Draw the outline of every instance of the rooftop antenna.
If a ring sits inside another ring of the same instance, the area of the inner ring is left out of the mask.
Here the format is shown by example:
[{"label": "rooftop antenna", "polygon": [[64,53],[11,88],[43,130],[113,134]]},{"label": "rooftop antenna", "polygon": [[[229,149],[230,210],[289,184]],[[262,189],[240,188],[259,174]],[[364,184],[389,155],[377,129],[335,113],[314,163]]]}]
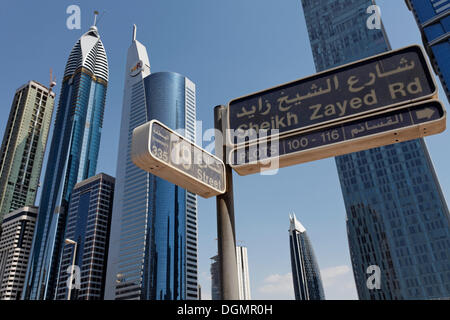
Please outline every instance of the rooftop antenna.
[{"label": "rooftop antenna", "polygon": [[53,77],[52,68],[50,68],[50,78],[49,91],[49,95],[52,91],[54,86],[55,87],[56,85],[56,81],[55,83],[56,79],[54,78]]},{"label": "rooftop antenna", "polygon": [[96,9],[94,12],[94,24],[92,25],[96,26],[97,22],[97,17],[99,14],[99,13]]},{"label": "rooftop antenna", "polygon": [[98,17],[99,13],[96,9],[94,12],[95,17],[94,18],[94,26],[98,26],[97,25],[102,19],[105,14],[106,11],[103,11],[101,15],[100,15],[97,20],[97,15]]},{"label": "rooftop antenna", "polygon": [[133,32],[132,37],[133,37],[132,41],[136,41],[136,36],[137,28],[136,24],[133,24]]}]

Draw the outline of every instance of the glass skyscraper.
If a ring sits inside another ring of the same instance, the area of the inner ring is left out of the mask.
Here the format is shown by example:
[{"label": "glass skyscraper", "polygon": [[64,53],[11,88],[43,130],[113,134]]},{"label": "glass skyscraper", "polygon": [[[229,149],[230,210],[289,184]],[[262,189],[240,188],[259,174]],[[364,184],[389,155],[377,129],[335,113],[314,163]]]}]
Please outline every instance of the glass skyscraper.
[{"label": "glass skyscraper", "polygon": [[436,72],[439,76],[450,103],[450,0],[405,0],[409,9],[413,11],[415,17],[422,35],[423,41]]},{"label": "glass skyscraper", "polygon": [[35,203],[46,145],[54,106],[55,93],[35,81],[31,81],[16,90],[0,151],[0,222],[5,214],[25,206],[33,206]]},{"label": "glass skyscraper", "polygon": [[196,195],[142,170],[133,164],[130,153],[132,133],[135,128],[155,118],[173,129],[183,129],[182,134],[195,143],[196,100],[194,83],[180,74],[169,72],[150,73],[150,64],[146,48],[136,40],[136,27],[134,27],[132,42],[128,52],[125,76],[125,84],[118,160],[116,176],[116,184],[105,295],[105,299],[131,300],[167,300],[198,299],[197,258],[197,200]]},{"label": "glass skyscraper", "polygon": [[67,284],[70,279],[71,273],[69,268],[73,263],[80,268],[79,290],[73,286],[70,298],[72,300],[103,300],[106,274],[107,259],[114,192],[115,178],[102,173],[76,184],[72,194],[68,211],[67,226],[64,238],[68,243],[64,243],[58,281],[56,300],[67,300],[69,291]]},{"label": "glass skyscraper", "polygon": [[248,260],[247,247],[241,246],[237,246],[236,249],[237,271],[238,275],[239,295],[239,300],[251,300],[250,279],[249,273]]},{"label": "glass skyscraper", "polygon": [[65,70],[48,161],[39,209],[38,217],[23,298],[35,300],[54,298],[58,267],[61,249],[66,222],[67,209],[71,194],[75,184],[95,175],[101,134],[108,79],[108,64],[105,50],[96,26],[92,26],[77,42],[71,52]]},{"label": "glass skyscraper", "polygon": [[[353,269],[359,299],[429,299],[450,297],[450,239],[449,212],[423,138],[337,157],[336,163],[346,210],[348,238]],[[302,0],[303,8],[317,72],[389,50],[391,50],[382,24],[378,29],[369,29],[366,24],[370,16],[367,12],[368,7],[376,3],[371,0]],[[368,289],[367,281],[371,275],[367,269],[373,265],[379,266],[381,273],[381,288]]]},{"label": "glass skyscraper", "polygon": [[309,238],[304,227],[296,218],[294,214],[290,216],[289,240],[294,291],[296,300],[325,300],[325,297],[319,267]]}]

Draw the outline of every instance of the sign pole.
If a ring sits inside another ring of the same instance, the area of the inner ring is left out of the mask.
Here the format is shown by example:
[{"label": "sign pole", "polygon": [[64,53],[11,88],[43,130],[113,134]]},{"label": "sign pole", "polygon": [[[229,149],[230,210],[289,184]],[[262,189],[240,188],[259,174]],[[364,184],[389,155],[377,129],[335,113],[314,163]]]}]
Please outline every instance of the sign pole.
[{"label": "sign pole", "polygon": [[234,210],[233,188],[232,169],[226,160],[225,130],[223,125],[225,118],[226,107],[222,105],[214,107],[214,118],[215,128],[222,134],[215,136],[215,146],[216,154],[225,164],[226,192],[216,197],[217,219],[218,249],[220,278],[221,292],[221,300],[239,300],[239,293],[237,273],[236,246]]}]

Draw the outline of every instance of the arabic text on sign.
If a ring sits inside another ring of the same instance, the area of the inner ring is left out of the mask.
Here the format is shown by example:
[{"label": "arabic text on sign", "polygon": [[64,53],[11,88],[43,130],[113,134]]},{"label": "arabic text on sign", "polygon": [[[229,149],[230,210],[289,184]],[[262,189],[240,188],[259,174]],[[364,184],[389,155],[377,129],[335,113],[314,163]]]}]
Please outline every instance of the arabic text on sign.
[{"label": "arabic text on sign", "polygon": [[277,156],[281,156],[300,151],[305,151],[311,149],[354,139],[368,136],[379,133],[402,128],[417,124],[423,123],[441,118],[443,114],[441,107],[434,104],[424,105],[414,107],[406,108],[362,119],[331,127],[310,132],[293,135],[277,140],[277,143],[268,143],[261,148],[259,144],[256,144],[236,149],[231,155],[231,161],[234,166],[251,163],[272,158]]},{"label": "arabic text on sign", "polygon": [[229,113],[230,129],[236,130],[234,143],[238,144],[247,141],[257,140],[259,130],[278,129],[280,134],[322,123],[376,110],[391,105],[413,100],[433,94],[436,89],[426,62],[420,47],[415,46],[404,49],[397,53],[390,53],[352,65],[325,73],[246,97],[231,101],[229,105]]}]

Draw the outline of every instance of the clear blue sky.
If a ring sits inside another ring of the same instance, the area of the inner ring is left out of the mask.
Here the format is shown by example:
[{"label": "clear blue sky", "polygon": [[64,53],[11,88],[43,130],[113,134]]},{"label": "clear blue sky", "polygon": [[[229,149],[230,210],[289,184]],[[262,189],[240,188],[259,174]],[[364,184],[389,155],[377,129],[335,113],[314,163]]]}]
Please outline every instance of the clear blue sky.
[{"label": "clear blue sky", "polygon": [[[73,45],[92,23],[94,10],[106,11],[97,24],[109,58],[110,76],[98,170],[115,176],[126,55],[131,39],[132,24],[138,24],[137,39],[148,48],[152,72],[175,71],[188,76],[197,86],[197,119],[203,121],[203,130],[213,127],[213,107],[240,96],[310,75],[315,71],[300,0],[226,0],[74,1],[39,1],[17,0],[1,2],[0,17],[1,54],[0,93],[0,134],[3,134],[15,90],[31,78],[47,85],[51,66],[59,84],[56,89],[58,102],[60,85],[66,61]],[[235,176],[235,201],[237,236],[248,248],[252,295],[254,299],[293,299],[288,239],[289,213],[294,211],[309,232],[322,272],[327,299],[352,299],[356,296],[349,255],[345,224],[345,212],[334,160],[331,158],[280,170],[276,176]],[[204,298],[210,297],[209,258],[216,254],[216,226],[215,199],[199,199],[199,276]],[[378,1],[393,49],[421,42],[418,27],[402,0]],[[442,134],[425,138],[445,195],[449,200],[450,184],[450,169],[448,163],[450,152],[448,145],[450,135],[448,131]],[[68,30],[66,26],[66,7],[74,3],[81,7],[82,30]],[[447,101],[441,89],[440,98]]]}]

